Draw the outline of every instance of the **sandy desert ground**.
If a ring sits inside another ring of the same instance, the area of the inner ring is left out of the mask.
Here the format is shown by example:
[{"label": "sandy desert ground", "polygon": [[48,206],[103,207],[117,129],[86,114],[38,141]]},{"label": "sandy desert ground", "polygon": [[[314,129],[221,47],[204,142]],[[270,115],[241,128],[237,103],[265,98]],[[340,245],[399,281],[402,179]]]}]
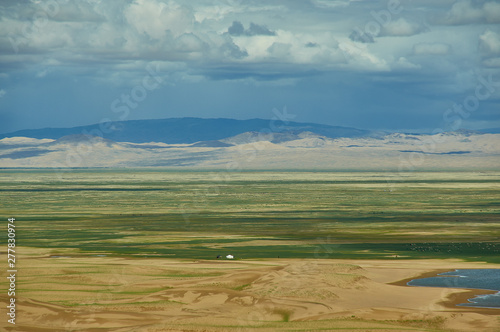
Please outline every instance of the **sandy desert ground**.
[{"label": "sandy desert ground", "polygon": [[275,170],[291,169],[310,170],[383,170],[396,172],[400,170],[498,170],[498,161],[500,153],[500,134],[476,134],[464,132],[455,132],[433,135],[389,134],[378,137],[341,138],[332,139],[310,133],[298,139],[272,143],[274,137],[253,133],[248,135],[244,134],[222,140],[235,146],[222,147],[217,145],[210,146],[214,142],[199,142],[202,146],[183,144],[169,144],[154,142],[140,144],[108,141],[96,137],[79,135],[63,138],[59,140],[37,139],[22,137],[5,138],[0,140],[0,167],[25,167],[61,169],[69,167],[163,167],[178,169],[188,169]]},{"label": "sandy desert ground", "polygon": [[[454,305],[486,291],[403,286],[407,280],[421,275],[459,268],[499,268],[498,264],[452,260],[407,260],[400,258],[383,260],[293,259],[236,260],[192,260],[140,258],[136,259],[104,256],[83,256],[72,250],[55,256],[47,249],[19,248],[23,258],[18,264],[19,275],[17,300],[18,304],[17,322],[12,331],[157,331],[313,331],[317,330],[398,331],[500,331],[500,310],[459,307]],[[2,306],[6,305],[7,295],[1,294]],[[1,325],[7,326],[6,318]]]}]

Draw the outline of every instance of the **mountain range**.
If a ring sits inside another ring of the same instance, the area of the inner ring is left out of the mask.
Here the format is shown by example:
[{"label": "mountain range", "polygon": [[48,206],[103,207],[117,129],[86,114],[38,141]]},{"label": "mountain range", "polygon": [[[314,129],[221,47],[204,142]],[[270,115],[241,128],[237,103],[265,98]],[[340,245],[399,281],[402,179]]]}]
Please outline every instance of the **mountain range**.
[{"label": "mountain range", "polygon": [[106,126],[95,125],[70,128],[52,128],[21,131],[0,135],[0,168],[47,168],[110,167],[126,168],[137,167],[155,167],[240,170],[251,169],[402,170],[499,170],[500,161],[500,134],[464,130],[430,135],[420,134],[375,132],[351,128],[317,124],[258,119],[248,120],[185,118],[112,122]]},{"label": "mountain range", "polygon": [[0,135],[0,139],[8,137],[27,137],[41,139],[58,139],[65,136],[81,134],[86,134],[103,137],[116,142],[130,142],[134,143],[161,142],[172,144],[193,143],[203,141],[210,141],[223,139],[247,132],[275,133],[292,132],[298,133],[306,131],[331,138],[344,137],[357,137],[367,135],[369,131],[352,128],[311,123],[304,123],[284,121],[278,119],[272,120],[259,119],[239,120],[223,118],[210,119],[186,117],[184,118],[174,118],[150,120],[140,120],[120,121],[68,128],[50,128],[21,130]]}]

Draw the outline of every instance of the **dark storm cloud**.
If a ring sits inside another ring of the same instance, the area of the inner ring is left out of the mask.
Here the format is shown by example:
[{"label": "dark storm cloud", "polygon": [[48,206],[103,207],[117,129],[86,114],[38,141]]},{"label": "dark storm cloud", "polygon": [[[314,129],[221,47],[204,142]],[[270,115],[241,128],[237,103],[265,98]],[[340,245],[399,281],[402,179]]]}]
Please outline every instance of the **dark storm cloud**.
[{"label": "dark storm cloud", "polygon": [[245,32],[247,35],[252,36],[258,35],[267,36],[274,36],[277,34],[266,27],[262,25],[254,24],[256,23],[251,22],[249,27]]},{"label": "dark storm cloud", "polygon": [[[447,107],[473,93],[480,78],[492,74],[495,80],[500,80],[500,4],[496,1],[429,1],[280,0],[274,1],[204,0],[64,1],[1,1],[0,6],[0,89],[5,92],[0,101],[0,113],[9,114],[9,127],[16,128],[90,123],[117,116],[110,106],[114,100],[142,85],[152,69],[162,84],[158,90],[150,91],[129,113],[128,118],[183,116],[230,116],[234,113],[241,117],[267,116],[262,110],[286,104],[306,120],[323,121],[335,124],[381,128],[414,125],[422,128],[438,126]],[[493,119],[498,112],[499,87],[464,121],[464,125],[478,123]]]},{"label": "dark storm cloud", "polygon": [[237,21],[233,21],[232,25],[228,28],[228,33],[231,35],[236,36],[240,36],[245,34],[245,29],[241,22]]},{"label": "dark storm cloud", "polygon": [[274,36],[277,34],[266,27],[262,25],[254,24],[256,23],[251,22],[249,28],[245,29],[242,23],[238,21],[233,21],[232,25],[228,29],[228,33],[233,36],[243,36],[241,35],[250,36]]}]

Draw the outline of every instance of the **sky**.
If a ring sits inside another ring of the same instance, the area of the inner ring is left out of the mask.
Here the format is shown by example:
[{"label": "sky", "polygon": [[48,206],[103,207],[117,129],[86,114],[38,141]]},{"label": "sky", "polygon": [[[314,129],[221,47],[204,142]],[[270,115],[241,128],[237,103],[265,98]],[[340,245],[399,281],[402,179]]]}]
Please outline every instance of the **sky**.
[{"label": "sky", "polygon": [[110,121],[187,117],[251,119],[256,118],[270,119],[280,114],[290,121],[311,122],[375,130],[437,132],[445,130],[495,128],[500,127],[500,1],[444,0],[187,0],[84,0],[80,1],[60,0],[1,0],[0,5],[0,132],[47,127],[70,127]]}]

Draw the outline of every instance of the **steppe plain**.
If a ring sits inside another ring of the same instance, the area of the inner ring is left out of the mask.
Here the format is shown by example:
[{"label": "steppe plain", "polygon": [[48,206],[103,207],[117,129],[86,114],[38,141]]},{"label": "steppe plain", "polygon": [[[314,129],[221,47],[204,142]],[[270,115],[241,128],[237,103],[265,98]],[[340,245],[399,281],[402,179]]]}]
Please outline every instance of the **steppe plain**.
[{"label": "steppe plain", "polygon": [[[55,170],[0,170],[0,209],[4,218],[16,217],[16,238],[18,319],[15,327],[9,326],[5,317],[0,325],[12,331],[380,331],[500,331],[500,310],[455,306],[484,291],[404,286],[406,281],[416,277],[461,268],[500,268],[500,172],[255,172],[148,170],[89,169]],[[5,291],[0,297],[2,307],[9,300]],[[235,260],[216,259],[227,254],[235,255]],[[6,290],[7,282],[3,277],[2,288]]]}]

